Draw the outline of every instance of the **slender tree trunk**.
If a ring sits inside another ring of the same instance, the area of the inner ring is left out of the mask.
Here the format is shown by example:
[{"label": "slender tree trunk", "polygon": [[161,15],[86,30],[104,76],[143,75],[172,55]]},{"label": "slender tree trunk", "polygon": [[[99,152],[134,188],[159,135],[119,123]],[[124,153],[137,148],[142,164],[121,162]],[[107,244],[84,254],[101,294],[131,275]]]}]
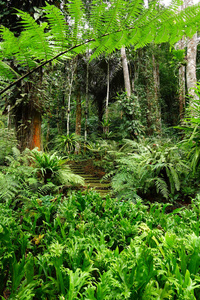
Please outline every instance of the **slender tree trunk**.
[{"label": "slender tree trunk", "polygon": [[[186,85],[185,78],[185,74],[186,74],[185,70],[185,66],[181,64],[179,67],[179,116],[181,121],[184,117],[185,105],[185,83]],[[184,36],[175,46],[175,49],[184,50],[186,46],[185,40]],[[185,7],[185,3],[184,3],[179,7],[179,11],[183,10]]]},{"label": "slender tree trunk", "polygon": [[77,96],[76,107],[76,126],[75,131],[76,135],[80,136],[81,134],[81,102],[80,91],[79,91]]},{"label": "slender tree trunk", "polygon": [[10,114],[11,107],[12,106],[8,105],[7,110],[8,115],[7,124],[8,129],[11,129],[11,112]]},{"label": "slender tree trunk", "polygon": [[86,151],[87,133],[87,129],[88,115],[88,107],[89,91],[88,93],[89,89],[89,63],[87,59],[87,63],[86,78],[86,91],[85,106],[85,122],[84,137],[84,151]]},{"label": "slender tree trunk", "polygon": [[110,73],[109,66],[109,62],[108,60],[107,67],[107,93],[106,98],[105,113],[105,122],[104,133],[108,133],[109,132],[109,128],[108,123],[109,122],[108,115],[109,111],[108,113],[109,96],[110,82]]},{"label": "slender tree trunk", "polygon": [[59,115],[59,105],[57,102],[56,113],[57,127],[58,134],[62,133],[61,132],[60,128]]},{"label": "slender tree trunk", "polygon": [[[194,112],[193,108],[194,106],[193,100],[198,99],[198,98],[195,92],[196,85],[197,81],[196,74],[196,66],[197,46],[197,34],[196,32],[192,38],[188,38],[187,43],[187,61],[186,76],[188,93],[192,96],[191,97],[189,105],[191,109],[191,114],[195,113]],[[185,0],[185,7],[191,6],[195,3],[194,2],[193,0]]]},{"label": "slender tree trunk", "polygon": [[47,125],[46,140],[46,145],[48,145],[50,134],[50,117],[48,112],[47,117]]},{"label": "slender tree trunk", "polygon": [[130,78],[129,73],[128,64],[127,60],[125,47],[122,47],[121,50],[121,55],[123,71],[124,78],[125,90],[127,94],[128,97],[132,96],[131,95],[131,89]]},{"label": "slender tree trunk", "polygon": [[[81,115],[82,117],[81,112],[81,104],[80,89],[79,89],[76,102],[76,122],[75,133],[77,136],[81,136]],[[80,153],[80,143],[78,142],[77,141],[75,149],[75,153],[78,154]]]},{"label": "slender tree trunk", "polygon": [[160,81],[159,70],[159,66],[158,62],[156,62],[155,56],[156,55],[152,54],[152,58],[153,72],[153,76],[154,94],[154,98],[155,116],[155,121],[156,129],[157,133],[161,133],[161,114],[159,101],[160,89]]},{"label": "slender tree trunk", "polygon": [[[197,79],[196,76],[196,64],[197,46],[197,33],[195,33],[195,35],[190,39],[188,39],[187,46],[187,77],[187,86],[189,94],[195,99],[197,99],[197,95],[195,94],[194,90],[196,86]],[[191,104],[192,106],[192,103]]]},{"label": "slender tree trunk", "polygon": [[145,50],[146,54],[146,67],[144,71],[142,72],[146,73],[146,80],[145,78],[146,84],[146,90],[147,110],[146,114],[147,122],[147,135],[151,135],[155,133],[160,134],[161,132],[161,114],[159,101],[160,89],[159,65],[156,59],[154,53],[156,49],[154,45],[152,45],[152,47]]},{"label": "slender tree trunk", "polygon": [[73,59],[70,63],[71,74],[69,75],[68,80],[68,97],[67,114],[67,135],[69,135],[70,129],[70,114],[71,100],[72,86],[74,78],[74,74],[77,66],[77,60]]},{"label": "slender tree trunk", "polygon": [[184,117],[185,105],[185,66],[183,65],[182,64],[179,68],[179,113],[180,119],[181,121]]}]

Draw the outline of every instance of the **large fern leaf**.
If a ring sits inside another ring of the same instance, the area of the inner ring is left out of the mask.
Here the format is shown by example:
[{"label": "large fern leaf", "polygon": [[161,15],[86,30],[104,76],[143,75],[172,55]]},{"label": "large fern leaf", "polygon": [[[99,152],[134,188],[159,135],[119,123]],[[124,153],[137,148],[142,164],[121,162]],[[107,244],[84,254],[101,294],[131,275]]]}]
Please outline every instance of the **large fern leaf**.
[{"label": "large fern leaf", "polygon": [[[157,4],[157,1],[151,1],[148,9],[143,7],[143,1],[137,0],[133,1],[117,0],[113,0],[107,3],[97,0],[93,0],[89,6],[90,12],[86,13],[82,0],[70,0],[67,6],[69,25],[66,24],[63,14],[55,6],[47,5],[44,9],[44,14],[46,14],[46,21],[39,25],[31,16],[24,12],[18,10],[18,14],[22,19],[22,23],[25,29],[17,39],[12,33],[5,29],[1,29],[1,60],[7,63],[4,59],[13,57],[20,64],[33,72],[33,68],[38,69],[38,61],[43,65],[68,53],[72,55],[85,51],[86,47],[93,49],[93,58],[103,53],[109,53],[124,46],[132,45],[136,48],[143,47],[151,42],[160,43],[168,41],[174,43],[180,39],[184,34],[191,36],[200,28],[200,4],[186,9],[178,13],[179,0],[173,1],[173,6],[160,8]],[[4,70],[4,74],[8,74],[8,80],[12,79],[9,73],[1,66]],[[29,76],[28,72],[25,76]]]}]

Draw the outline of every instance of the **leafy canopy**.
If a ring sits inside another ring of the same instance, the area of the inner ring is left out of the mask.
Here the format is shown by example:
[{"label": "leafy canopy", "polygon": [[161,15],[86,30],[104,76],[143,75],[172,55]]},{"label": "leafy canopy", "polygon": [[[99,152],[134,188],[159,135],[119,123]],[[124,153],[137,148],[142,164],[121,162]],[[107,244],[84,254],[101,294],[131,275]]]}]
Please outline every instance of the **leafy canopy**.
[{"label": "leafy canopy", "polygon": [[[43,9],[43,21],[39,23],[32,17],[28,13],[18,10],[17,14],[21,17],[21,24],[23,29],[20,35],[17,37],[8,29],[2,26],[0,28],[0,86],[3,88],[0,94],[2,94],[12,86],[51,61],[55,61],[61,58],[71,57],[89,49],[93,52],[91,59],[103,53],[108,54],[124,46],[134,45],[135,49],[142,47],[151,42],[160,43],[169,41],[172,45],[176,42],[184,35],[191,36],[199,29],[200,5],[189,7],[180,12],[177,10],[182,1],[177,0],[173,1],[171,6],[167,7],[163,7],[156,1],[151,1],[147,9],[142,0],[129,1],[125,0],[112,0],[108,3],[97,0],[93,0],[86,9],[84,2],[80,0],[72,0],[66,6],[67,15],[64,16],[63,12],[55,6],[47,4]],[[18,72],[15,70],[20,66],[24,67]],[[10,66],[10,59],[12,59],[15,65]]]}]

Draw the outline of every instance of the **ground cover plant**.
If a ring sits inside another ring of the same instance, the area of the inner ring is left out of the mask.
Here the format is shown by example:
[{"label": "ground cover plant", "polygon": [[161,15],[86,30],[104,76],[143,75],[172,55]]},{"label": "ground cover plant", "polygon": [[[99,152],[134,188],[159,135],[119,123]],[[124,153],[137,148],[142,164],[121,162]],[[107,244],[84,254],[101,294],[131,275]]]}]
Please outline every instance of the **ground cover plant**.
[{"label": "ground cover plant", "polygon": [[200,196],[193,200],[190,209],[179,209],[167,214],[169,204],[157,204],[144,205],[141,201],[120,201],[109,197],[102,199],[97,193],[91,192],[87,193],[75,192],[69,196],[59,195],[49,195],[37,197],[33,195],[14,209],[12,203],[7,204],[1,200],[0,209],[0,241],[1,245],[0,262],[0,271],[1,283],[0,292],[2,299],[161,299],[200,299],[200,274],[199,269],[200,263],[199,252],[200,248],[199,231]]}]

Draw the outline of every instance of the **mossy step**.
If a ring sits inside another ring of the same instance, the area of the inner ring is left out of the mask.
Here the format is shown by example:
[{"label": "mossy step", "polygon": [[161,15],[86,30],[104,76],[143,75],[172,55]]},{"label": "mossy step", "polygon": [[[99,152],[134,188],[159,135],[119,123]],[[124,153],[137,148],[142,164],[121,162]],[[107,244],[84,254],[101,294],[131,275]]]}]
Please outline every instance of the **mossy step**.
[{"label": "mossy step", "polygon": [[110,184],[106,184],[96,183],[90,183],[88,184],[90,187],[94,187],[99,188],[97,187],[104,188],[108,188],[109,187],[110,188],[111,187]]}]

